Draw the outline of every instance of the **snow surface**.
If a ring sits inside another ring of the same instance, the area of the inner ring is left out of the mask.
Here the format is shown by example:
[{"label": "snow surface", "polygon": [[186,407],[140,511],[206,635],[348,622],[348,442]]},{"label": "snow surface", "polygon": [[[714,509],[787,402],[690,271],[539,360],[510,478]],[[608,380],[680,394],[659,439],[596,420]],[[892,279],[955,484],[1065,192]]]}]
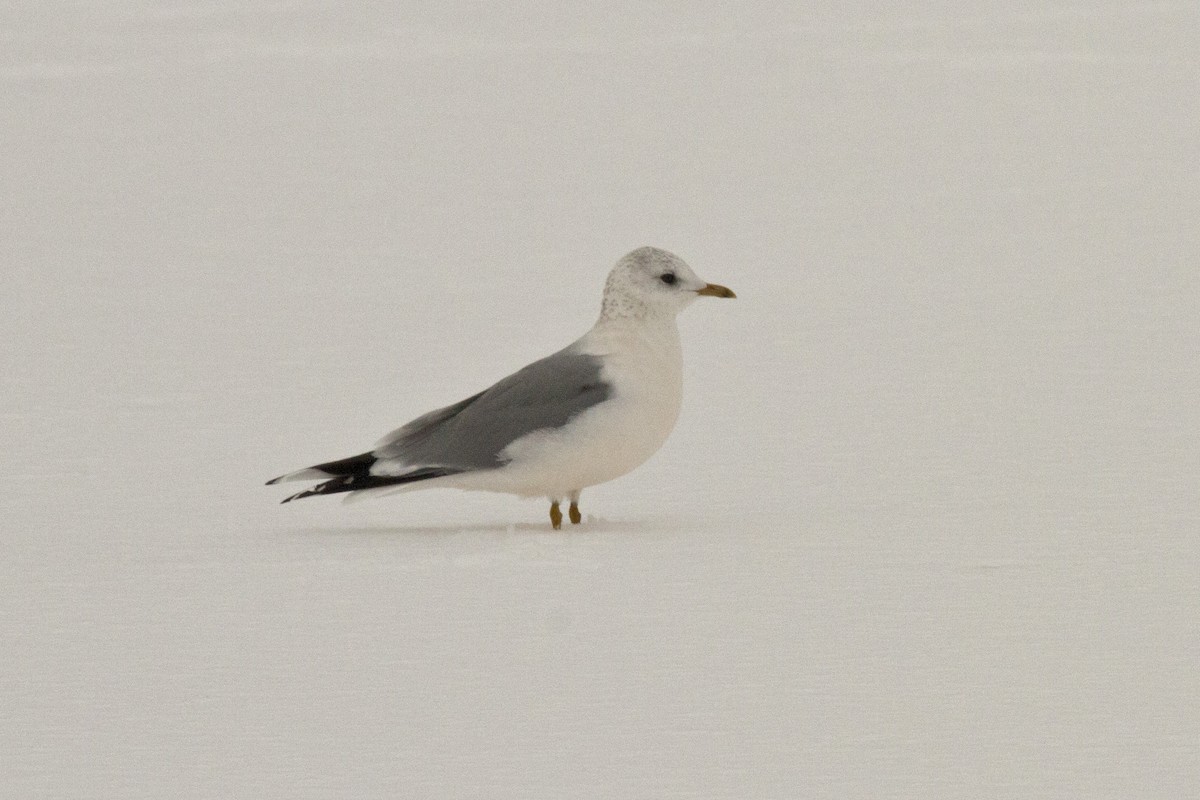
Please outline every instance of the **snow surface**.
[{"label": "snow surface", "polygon": [[[0,8],[0,358],[0,796],[18,798],[501,798],[1180,798],[1200,794],[1200,110],[1200,8],[1193,2],[804,4],[446,3],[415,5],[113,1],[12,4]],[[683,416],[667,447],[636,473],[584,494],[585,528],[551,533],[541,501],[430,491],[350,507],[319,499],[282,507],[264,479],[316,461],[353,454],[416,414],[458,399],[580,335],[594,321],[605,271],[620,254],[645,243],[670,248],[740,299],[696,304],[682,319],[687,374]]]}]

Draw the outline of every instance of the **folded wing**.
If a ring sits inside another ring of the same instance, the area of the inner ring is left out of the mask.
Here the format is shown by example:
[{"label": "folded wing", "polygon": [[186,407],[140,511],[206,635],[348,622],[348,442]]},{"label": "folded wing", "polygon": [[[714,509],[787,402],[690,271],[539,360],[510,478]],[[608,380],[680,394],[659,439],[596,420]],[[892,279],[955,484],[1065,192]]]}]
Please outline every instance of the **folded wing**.
[{"label": "folded wing", "polygon": [[504,465],[504,450],[513,442],[535,431],[563,426],[575,416],[611,396],[611,386],[603,380],[600,358],[568,348],[527,366],[484,391],[453,405],[429,413],[394,431],[377,443],[371,454],[379,460],[374,469],[378,473],[402,474],[406,469],[424,467],[445,467],[462,471],[494,468]]}]

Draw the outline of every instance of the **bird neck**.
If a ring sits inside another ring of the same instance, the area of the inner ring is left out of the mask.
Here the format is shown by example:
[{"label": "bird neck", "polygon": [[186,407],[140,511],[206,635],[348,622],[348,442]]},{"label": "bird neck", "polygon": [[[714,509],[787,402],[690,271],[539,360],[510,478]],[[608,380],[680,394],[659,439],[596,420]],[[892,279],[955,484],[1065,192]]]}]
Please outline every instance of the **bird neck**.
[{"label": "bird neck", "polygon": [[676,314],[658,308],[654,308],[638,300],[607,297],[603,302],[601,312],[595,326],[601,328],[641,329],[650,336],[660,331],[677,331]]},{"label": "bird neck", "polygon": [[601,352],[612,353],[618,352],[641,353],[652,359],[679,360],[681,344],[675,316],[659,314],[644,317],[620,315],[602,315],[590,333],[590,339]]},{"label": "bird neck", "polygon": [[650,304],[633,294],[620,291],[607,291],[603,298],[598,324],[612,323],[626,325],[645,325],[655,327],[674,327],[678,309],[655,304]]},{"label": "bird neck", "polygon": [[622,292],[606,291],[603,297],[599,322],[613,321],[621,319],[633,321],[654,316],[647,304],[637,298]]}]

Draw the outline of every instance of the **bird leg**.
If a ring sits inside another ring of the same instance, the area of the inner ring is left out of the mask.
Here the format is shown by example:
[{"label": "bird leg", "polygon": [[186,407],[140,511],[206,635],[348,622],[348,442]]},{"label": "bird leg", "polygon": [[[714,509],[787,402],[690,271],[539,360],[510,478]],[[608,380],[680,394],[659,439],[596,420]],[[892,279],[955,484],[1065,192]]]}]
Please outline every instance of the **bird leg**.
[{"label": "bird leg", "polygon": [[569,516],[572,524],[579,524],[582,520],[582,516],[579,509],[578,504],[580,492],[573,492],[570,496]]},{"label": "bird leg", "polygon": [[561,529],[563,515],[560,509],[558,501],[552,501],[550,509],[550,517],[553,529],[557,530]]}]

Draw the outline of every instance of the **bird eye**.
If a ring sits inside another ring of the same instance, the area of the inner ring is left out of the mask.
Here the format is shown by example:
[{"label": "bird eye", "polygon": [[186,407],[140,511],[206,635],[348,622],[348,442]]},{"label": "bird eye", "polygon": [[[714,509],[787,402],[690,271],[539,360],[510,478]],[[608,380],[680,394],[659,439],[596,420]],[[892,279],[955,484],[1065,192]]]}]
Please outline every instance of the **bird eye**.
[{"label": "bird eye", "polygon": [[668,272],[661,275],[660,280],[665,284],[669,285],[673,285],[677,282],[677,278],[675,274]]}]

